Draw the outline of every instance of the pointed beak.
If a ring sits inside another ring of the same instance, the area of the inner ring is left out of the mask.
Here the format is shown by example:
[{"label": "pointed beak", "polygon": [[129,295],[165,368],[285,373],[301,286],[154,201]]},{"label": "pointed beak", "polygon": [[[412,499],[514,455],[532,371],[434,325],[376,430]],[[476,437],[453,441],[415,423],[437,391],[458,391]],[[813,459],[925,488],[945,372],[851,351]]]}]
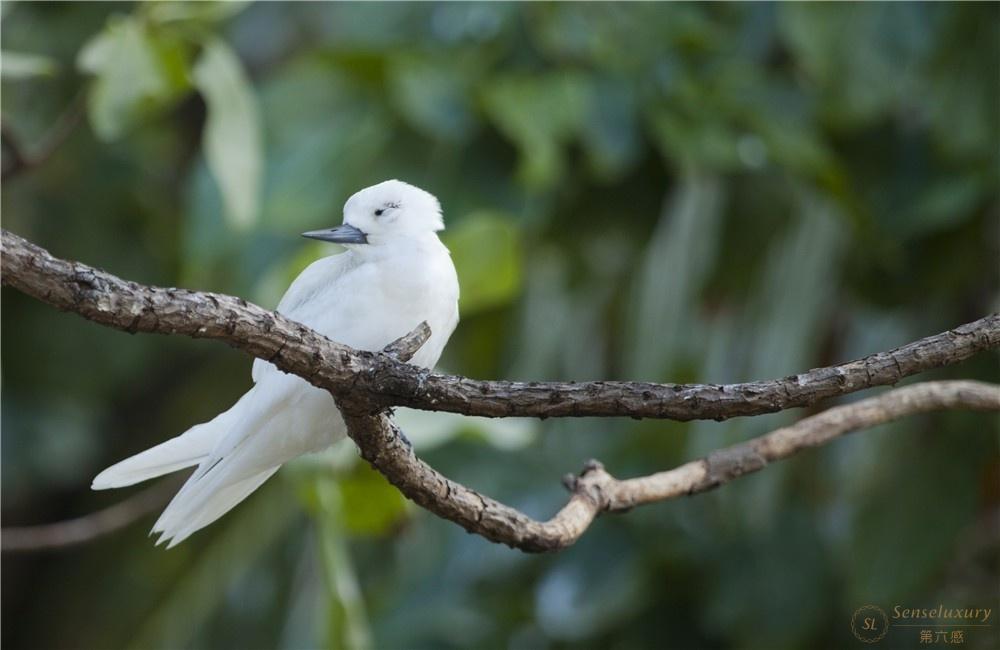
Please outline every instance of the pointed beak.
[{"label": "pointed beak", "polygon": [[329,242],[341,244],[367,244],[367,235],[359,229],[346,223],[334,228],[313,231],[302,233],[303,237]]}]

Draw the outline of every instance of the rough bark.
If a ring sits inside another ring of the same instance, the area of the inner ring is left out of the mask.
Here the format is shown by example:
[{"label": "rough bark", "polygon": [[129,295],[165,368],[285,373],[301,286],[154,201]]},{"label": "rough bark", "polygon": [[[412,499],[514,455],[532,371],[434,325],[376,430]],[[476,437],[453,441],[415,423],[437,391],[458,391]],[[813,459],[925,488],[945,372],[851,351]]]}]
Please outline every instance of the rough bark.
[{"label": "rough bark", "polygon": [[331,392],[342,411],[350,434],[366,459],[409,498],[429,510],[491,540],[532,552],[556,550],[574,543],[601,512],[616,511],[710,489],[812,446],[822,445],[842,434],[914,413],[950,408],[1000,411],[1000,387],[971,381],[929,382],[898,389],[849,405],[836,407],[756,439],[724,449],[670,471],[628,480],[615,480],[597,461],[590,461],[580,476],[565,480],[572,495],[565,508],[543,523],[441,475],[414,455],[412,448],[384,410],[397,406],[488,416],[623,416],[689,420],[752,415],[809,405],[828,398],[894,382],[919,372],[960,362],[979,352],[1000,347],[1000,315],[996,314],[886,352],[785,378],[729,385],[659,384],[632,382],[501,382],[433,374],[405,363],[431,334],[425,323],[378,353],[352,350],[284,317],[234,297],[169,288],[142,286],[77,262],[63,260],[5,230],[2,234],[2,282],[54,306],[115,329],[218,339]]},{"label": "rough bark", "polygon": [[754,415],[813,405],[822,400],[877,386],[889,385],[921,372],[958,363],[982,351],[1000,347],[1000,314],[995,314],[900,347],[835,366],[816,369],[783,378],[726,385],[596,381],[588,382],[530,382],[488,381],[431,373],[408,365],[388,355],[352,350],[276,313],[231,296],[140,285],[80,263],[56,259],[45,250],[5,230],[2,234],[3,256],[3,282],[58,308],[120,330],[218,339],[339,395],[348,395],[352,402],[369,405],[371,413],[391,405],[492,417],[545,417],[616,416],[681,420],[714,419]]},{"label": "rough bark", "polygon": [[823,445],[842,435],[914,414],[947,409],[1000,411],[1000,386],[972,381],[922,382],[889,391],[881,395],[830,409],[754,439],[716,451],[703,458],[661,473],[624,480],[614,479],[597,460],[588,461],[579,477],[569,476],[563,482],[572,493],[569,502],[551,519],[541,522],[447,478],[416,457],[393,422],[385,416],[348,415],[348,429],[366,459],[409,498],[430,511],[488,539],[530,552],[556,551],[575,543],[601,512],[621,512],[634,507],[706,491],[812,447]]}]

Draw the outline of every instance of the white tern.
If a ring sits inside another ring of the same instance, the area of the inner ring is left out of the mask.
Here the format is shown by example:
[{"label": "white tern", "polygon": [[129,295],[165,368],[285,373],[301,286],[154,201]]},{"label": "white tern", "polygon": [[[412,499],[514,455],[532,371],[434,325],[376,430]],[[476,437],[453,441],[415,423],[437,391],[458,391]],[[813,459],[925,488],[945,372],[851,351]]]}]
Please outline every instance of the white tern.
[{"label": "white tern", "polygon": [[[342,226],[304,233],[305,237],[341,244],[347,251],[315,261],[294,280],[277,307],[278,312],[340,343],[362,350],[377,351],[426,320],[433,334],[409,362],[428,369],[434,366],[458,322],[459,283],[449,252],[436,234],[444,228],[439,201],[431,194],[407,183],[390,180],[357,192],[345,203]],[[226,411],[172,439],[118,463],[100,473],[93,481],[93,490],[122,487],[195,465],[196,469],[153,526],[152,533],[161,533],[158,543],[168,542],[168,549],[213,522],[242,501],[287,462],[303,454],[320,451],[346,436],[346,427],[329,393],[258,358],[251,369],[254,386]]]}]

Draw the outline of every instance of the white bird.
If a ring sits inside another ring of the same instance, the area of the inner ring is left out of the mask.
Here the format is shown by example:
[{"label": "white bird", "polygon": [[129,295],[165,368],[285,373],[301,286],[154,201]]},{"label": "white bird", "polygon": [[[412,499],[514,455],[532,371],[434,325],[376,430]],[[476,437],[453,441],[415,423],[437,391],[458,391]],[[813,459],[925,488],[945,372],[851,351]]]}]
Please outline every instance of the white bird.
[{"label": "white bird", "polygon": [[[439,201],[432,195],[407,183],[392,179],[357,192],[344,205],[342,226],[304,233],[305,237],[342,244],[348,251],[315,261],[296,278],[277,306],[277,311],[340,343],[362,350],[377,351],[426,320],[433,334],[409,362],[428,369],[434,366],[458,321],[458,280],[449,252],[436,233],[444,228]],[[254,386],[229,409],[210,421],[195,426],[179,436],[118,463],[100,473],[92,483],[93,490],[122,487],[195,465],[196,469],[154,525],[152,532],[161,534],[157,543],[169,542],[168,549],[221,517],[273,475],[282,464],[306,453],[320,451],[346,436],[346,427],[329,393],[258,358],[251,367]]]}]

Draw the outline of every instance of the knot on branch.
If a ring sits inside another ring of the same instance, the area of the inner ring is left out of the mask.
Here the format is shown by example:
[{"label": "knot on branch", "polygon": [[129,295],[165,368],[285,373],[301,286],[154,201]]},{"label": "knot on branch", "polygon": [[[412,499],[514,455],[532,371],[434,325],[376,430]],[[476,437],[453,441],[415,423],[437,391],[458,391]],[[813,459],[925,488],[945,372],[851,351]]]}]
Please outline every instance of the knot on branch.
[{"label": "knot on branch", "polygon": [[629,508],[614,508],[611,490],[612,486],[616,483],[616,479],[607,472],[601,462],[591,458],[585,464],[579,475],[568,474],[563,477],[563,485],[572,493],[588,499],[596,508],[598,512],[609,511],[623,511]]},{"label": "knot on branch", "polygon": [[[349,410],[360,415],[375,415],[394,406],[381,396],[387,388],[376,378],[386,375],[399,363],[407,363],[429,339],[432,332],[426,321],[422,321],[412,331],[393,341],[376,354],[359,351],[343,351],[342,364],[347,366],[352,364],[352,354],[363,361],[362,366],[354,376],[349,386],[344,390],[337,392],[338,406],[342,411]],[[380,390],[378,396],[373,396],[369,393],[354,390],[362,378],[361,372],[368,376],[363,379]]]}]

